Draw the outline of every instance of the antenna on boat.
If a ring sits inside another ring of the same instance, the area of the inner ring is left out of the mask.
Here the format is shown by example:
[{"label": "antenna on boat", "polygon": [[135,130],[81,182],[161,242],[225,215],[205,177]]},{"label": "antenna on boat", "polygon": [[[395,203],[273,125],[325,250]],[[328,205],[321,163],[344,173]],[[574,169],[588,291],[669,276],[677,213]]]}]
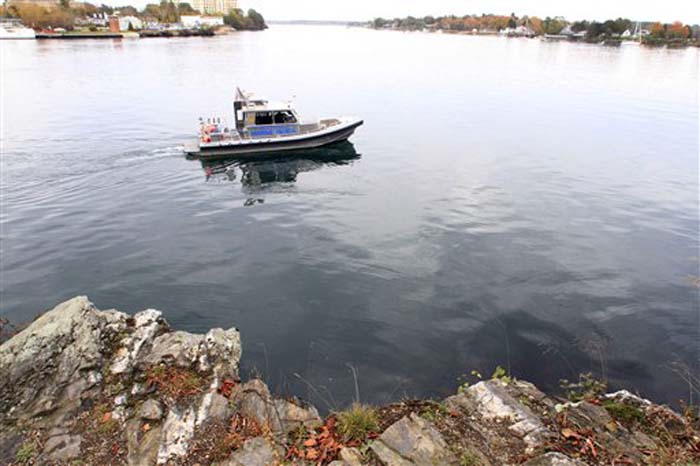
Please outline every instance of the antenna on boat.
[{"label": "antenna on boat", "polygon": [[243,91],[238,87],[236,87],[236,91],[235,98],[234,100],[243,102],[247,101],[247,97]]}]

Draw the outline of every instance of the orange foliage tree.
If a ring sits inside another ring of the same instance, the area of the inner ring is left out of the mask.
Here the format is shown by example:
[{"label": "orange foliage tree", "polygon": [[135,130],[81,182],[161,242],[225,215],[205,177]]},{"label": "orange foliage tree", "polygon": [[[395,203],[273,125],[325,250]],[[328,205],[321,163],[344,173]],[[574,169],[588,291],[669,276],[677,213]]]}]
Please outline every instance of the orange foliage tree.
[{"label": "orange foliage tree", "polygon": [[541,34],[545,31],[544,30],[541,19],[537,17],[530,17],[528,22],[530,27],[535,34]]},{"label": "orange foliage tree", "polygon": [[668,28],[666,32],[666,38],[677,38],[684,39],[689,37],[690,31],[688,27],[683,25],[681,22],[676,21],[671,25]]},{"label": "orange foliage tree", "polygon": [[31,3],[24,3],[16,5],[19,16],[24,24],[33,28],[64,28],[69,29],[73,27],[74,22],[74,18],[71,12],[61,8],[47,8]]},{"label": "orange foliage tree", "polygon": [[661,23],[657,22],[651,26],[650,32],[652,36],[662,38],[665,36],[665,29],[664,27]]}]

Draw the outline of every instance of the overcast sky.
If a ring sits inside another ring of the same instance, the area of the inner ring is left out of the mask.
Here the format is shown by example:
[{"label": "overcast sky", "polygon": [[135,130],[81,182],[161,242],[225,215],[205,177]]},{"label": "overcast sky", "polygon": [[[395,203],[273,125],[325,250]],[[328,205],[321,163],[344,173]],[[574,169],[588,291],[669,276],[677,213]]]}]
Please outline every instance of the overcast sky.
[{"label": "overcast sky", "polygon": [[[239,4],[243,9],[254,8],[263,14],[266,19],[279,20],[301,19],[324,20],[368,20],[379,16],[391,18],[411,15],[416,16],[453,14],[457,15],[491,13],[507,15],[514,11],[517,15],[556,16],[563,16],[570,20],[585,19],[593,19],[597,20],[621,17],[626,17],[635,20],[655,20],[666,22],[677,20],[693,24],[700,23],[700,0],[499,0],[352,0],[348,1],[334,0],[239,0]],[[101,0],[112,5],[122,5],[129,4],[142,8],[147,3],[156,3],[161,0]]]}]

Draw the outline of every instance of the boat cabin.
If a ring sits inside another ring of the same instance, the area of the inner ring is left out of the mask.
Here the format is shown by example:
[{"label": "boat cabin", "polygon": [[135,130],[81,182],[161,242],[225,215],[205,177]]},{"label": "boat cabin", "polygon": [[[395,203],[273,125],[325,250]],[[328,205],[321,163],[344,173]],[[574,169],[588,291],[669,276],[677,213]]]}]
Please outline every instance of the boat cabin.
[{"label": "boat cabin", "polygon": [[241,98],[237,98],[234,102],[234,111],[236,123],[236,130],[244,137],[256,138],[265,137],[285,136],[299,133],[300,129],[299,118],[295,111],[291,108],[289,104],[279,103],[271,103],[265,100],[250,100],[245,97]]}]

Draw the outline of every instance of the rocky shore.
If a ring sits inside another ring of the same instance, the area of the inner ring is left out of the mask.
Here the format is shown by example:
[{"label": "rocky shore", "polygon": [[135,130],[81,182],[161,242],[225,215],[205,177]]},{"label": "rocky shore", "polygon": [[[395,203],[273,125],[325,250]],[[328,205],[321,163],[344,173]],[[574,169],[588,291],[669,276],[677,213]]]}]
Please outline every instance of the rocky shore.
[{"label": "rocky shore", "polygon": [[502,375],[461,388],[456,394],[443,400],[410,400],[379,407],[354,406],[322,418],[316,409],[299,400],[274,397],[262,380],[241,381],[238,376],[241,347],[238,329],[212,329],[203,336],[171,329],[158,310],[148,309],[131,316],[115,310],[99,311],[86,297],[76,297],[51,309],[0,346],[0,465],[183,465],[254,466],[277,465],[468,465],[700,464],[700,433],[696,417],[680,414],[625,391],[607,394],[584,390],[575,402],[546,395],[531,384]]}]

